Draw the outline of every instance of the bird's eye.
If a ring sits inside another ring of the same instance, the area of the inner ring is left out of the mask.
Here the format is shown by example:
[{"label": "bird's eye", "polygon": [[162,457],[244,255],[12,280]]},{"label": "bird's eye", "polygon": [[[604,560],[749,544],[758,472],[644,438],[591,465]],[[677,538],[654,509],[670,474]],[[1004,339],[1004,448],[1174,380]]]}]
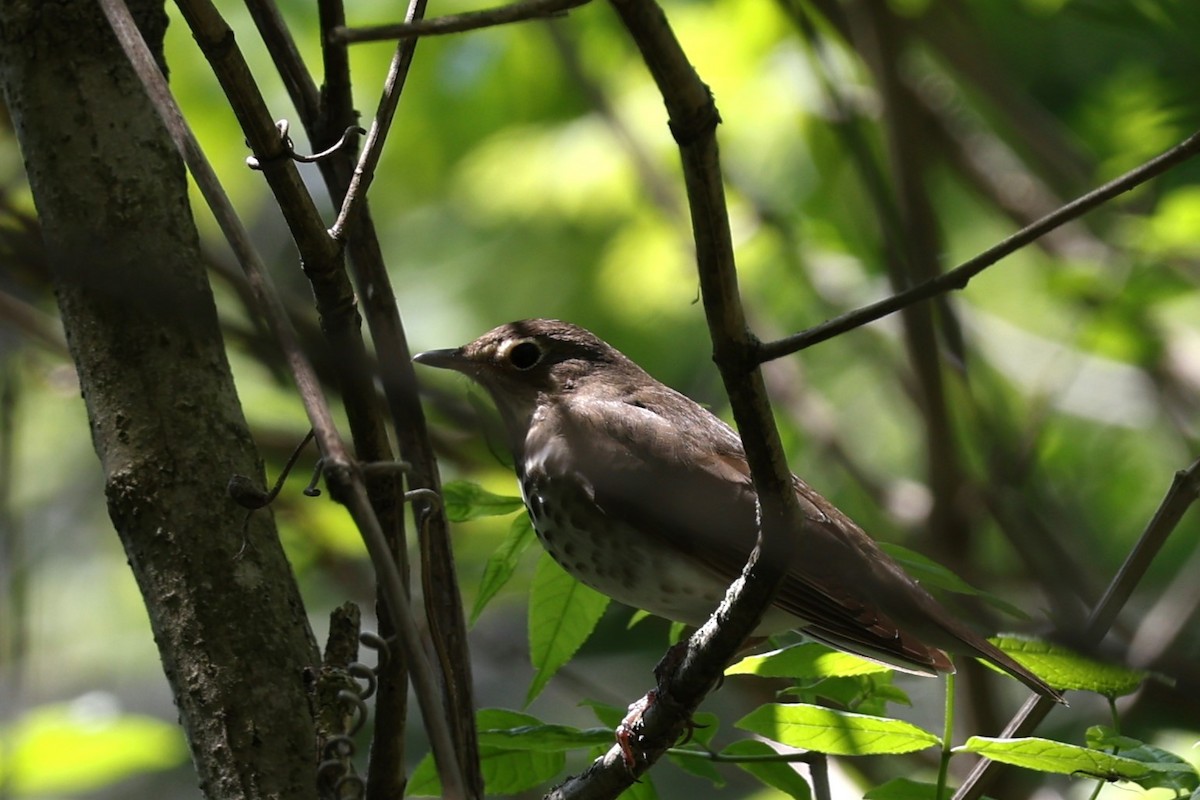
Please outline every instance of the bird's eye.
[{"label": "bird's eye", "polygon": [[538,364],[542,356],[542,349],[534,341],[522,341],[512,346],[508,352],[507,357],[510,364],[517,369],[522,371],[530,369]]}]

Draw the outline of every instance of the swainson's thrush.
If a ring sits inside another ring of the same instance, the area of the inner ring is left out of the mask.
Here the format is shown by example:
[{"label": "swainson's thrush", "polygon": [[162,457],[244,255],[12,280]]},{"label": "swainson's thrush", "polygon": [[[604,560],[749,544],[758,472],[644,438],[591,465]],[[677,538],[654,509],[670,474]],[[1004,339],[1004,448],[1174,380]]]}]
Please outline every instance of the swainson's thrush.
[{"label": "swainson's thrush", "polygon": [[[707,619],[745,563],[756,542],[756,498],[740,439],[734,430],[692,400],[660,383],[616,349],[577,325],[551,320],[528,320],[502,325],[461,348],[420,353],[415,362],[461,372],[485,387],[495,403],[505,426],[523,497],[540,541],[557,562],[578,580],[619,601],[675,621],[699,626]],[[792,477],[801,508],[810,523],[774,604],[755,632],[761,636],[794,628],[828,645],[914,673],[929,675],[954,670],[945,650],[984,658],[1046,697],[1061,701],[1060,693],[953,617],[850,519],[800,479]]]}]

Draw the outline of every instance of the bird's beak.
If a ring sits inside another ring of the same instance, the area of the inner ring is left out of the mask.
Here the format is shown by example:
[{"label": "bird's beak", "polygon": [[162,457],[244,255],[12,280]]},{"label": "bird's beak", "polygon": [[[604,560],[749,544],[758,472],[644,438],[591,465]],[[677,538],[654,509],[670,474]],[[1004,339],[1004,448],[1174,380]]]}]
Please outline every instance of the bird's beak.
[{"label": "bird's beak", "polygon": [[464,354],[462,348],[455,348],[426,351],[415,355],[412,360],[417,363],[436,368],[453,370],[461,372],[466,371],[471,363]]}]

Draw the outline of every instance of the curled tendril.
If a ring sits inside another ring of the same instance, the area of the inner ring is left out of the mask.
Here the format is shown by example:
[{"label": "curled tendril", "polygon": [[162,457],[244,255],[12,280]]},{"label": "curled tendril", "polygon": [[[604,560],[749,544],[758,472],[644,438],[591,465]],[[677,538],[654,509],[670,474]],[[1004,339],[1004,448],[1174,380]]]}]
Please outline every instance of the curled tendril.
[{"label": "curled tendril", "polygon": [[354,125],[347,127],[340,138],[330,147],[325,150],[309,155],[301,155],[295,151],[294,144],[289,134],[290,124],[287,119],[280,119],[275,125],[282,147],[282,151],[274,156],[263,158],[256,156],[251,156],[246,159],[246,164],[250,169],[261,171],[266,163],[287,159],[302,163],[313,163],[329,157],[348,146],[352,137],[366,135],[366,130],[359,126]]}]

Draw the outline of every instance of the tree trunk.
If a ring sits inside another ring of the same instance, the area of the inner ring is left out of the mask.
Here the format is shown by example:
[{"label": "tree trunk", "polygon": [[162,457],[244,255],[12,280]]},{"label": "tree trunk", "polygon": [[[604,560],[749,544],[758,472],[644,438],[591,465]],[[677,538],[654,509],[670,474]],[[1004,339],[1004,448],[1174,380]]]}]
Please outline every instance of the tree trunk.
[{"label": "tree trunk", "polygon": [[[236,396],[187,198],[184,168],[94,2],[0,1],[0,80],[19,139],[42,226],[55,288],[105,479],[109,512],[136,576],[203,788],[208,798],[315,798],[315,738],[305,677],[320,660],[299,594],[267,510],[255,513],[243,535],[244,511],[227,497],[224,486],[235,472],[262,480],[262,470]],[[166,19],[161,0],[134,0],[129,3],[152,49],[160,55]]]}]

